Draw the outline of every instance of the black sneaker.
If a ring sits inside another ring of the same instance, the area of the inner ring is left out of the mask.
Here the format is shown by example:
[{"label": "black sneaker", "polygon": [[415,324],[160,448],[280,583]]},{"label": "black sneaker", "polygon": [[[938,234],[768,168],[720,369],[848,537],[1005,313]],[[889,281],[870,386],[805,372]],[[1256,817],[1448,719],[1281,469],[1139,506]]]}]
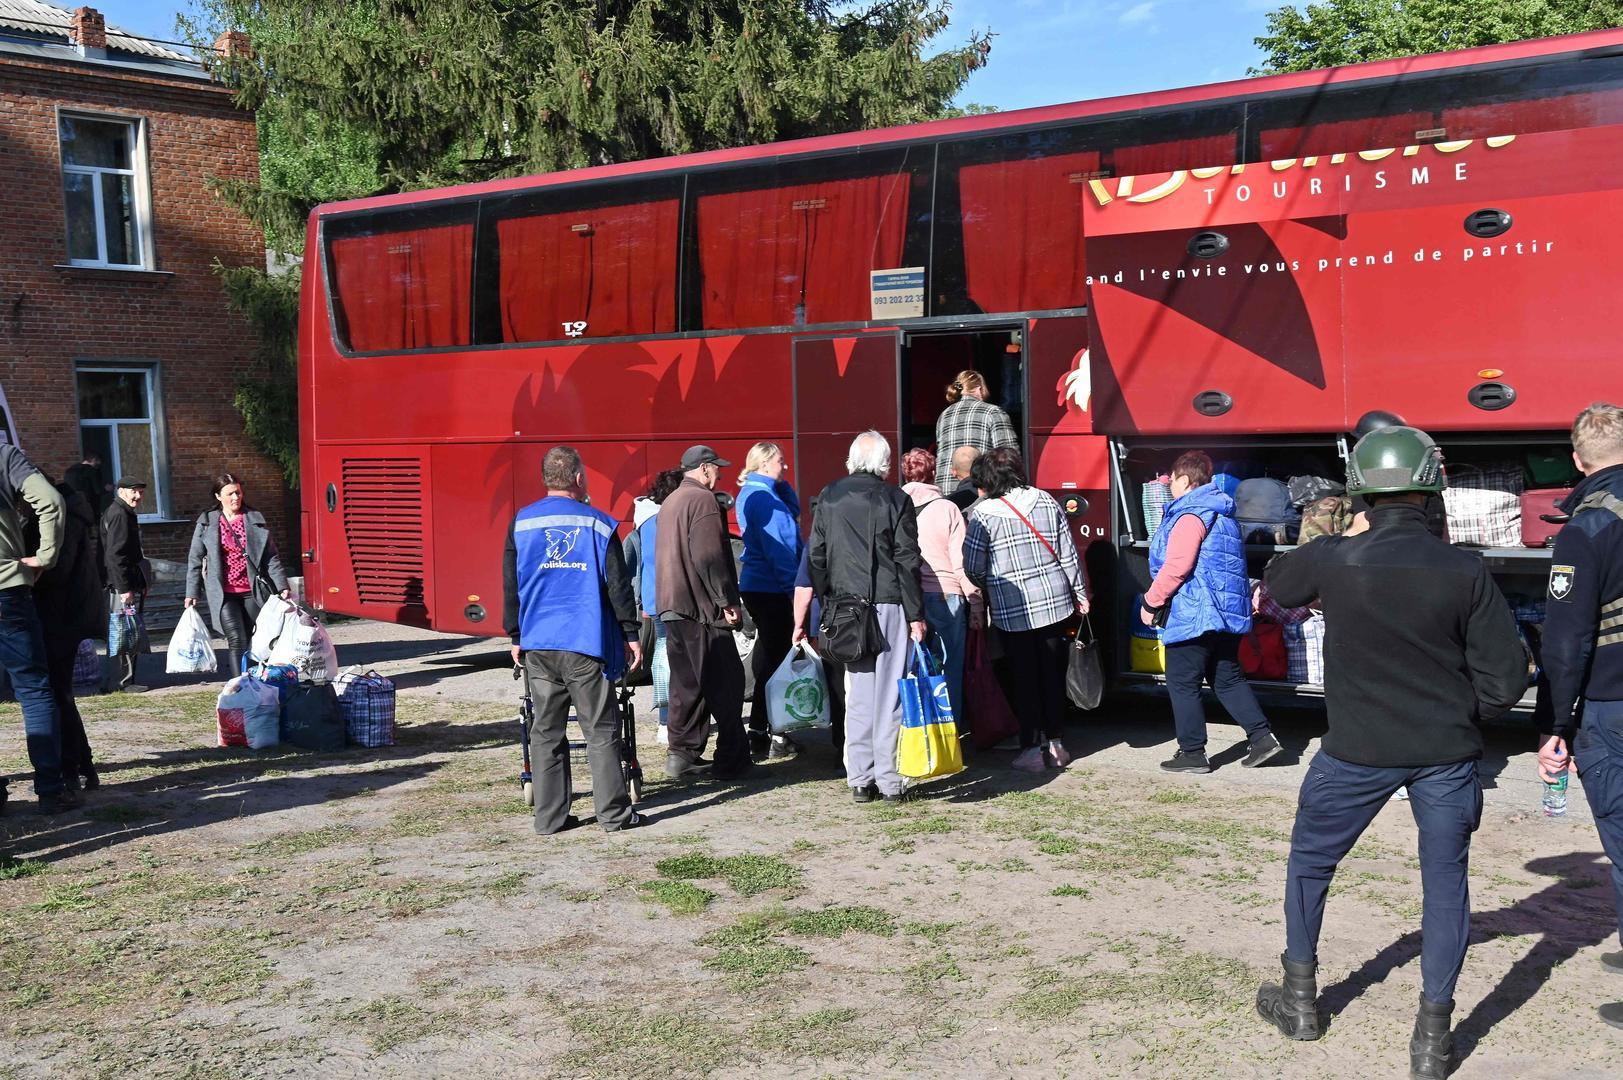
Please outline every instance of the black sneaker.
[{"label": "black sneaker", "polygon": [[869,784],[851,789],[854,803],[865,804],[874,802],[879,794],[877,786],[873,782]]},{"label": "black sneaker", "polygon": [[83,781],[82,786],[83,790],[88,791],[99,789],[100,784],[98,772],[93,765],[85,765],[83,773]]},{"label": "black sneaker", "polygon": [[77,792],[64,789],[63,791],[52,795],[40,796],[37,805],[37,812],[43,815],[49,816],[77,809],[82,806],[82,799]]},{"label": "black sneaker", "polygon": [[639,828],[649,824],[649,819],[635,812],[633,812],[620,826],[614,829],[609,829],[604,831],[615,833],[622,832],[631,829]]},{"label": "black sneaker", "polygon": [[883,794],[882,798],[885,803],[892,804],[896,804],[911,801],[911,792],[905,791],[894,794]]},{"label": "black sneaker", "polygon": [[119,690],[126,693],[138,694],[148,692],[149,688],[145,685],[141,684],[133,683],[119,687]]},{"label": "black sneaker", "polygon": [[560,828],[549,833],[536,829],[537,835],[555,835],[578,828],[581,824],[580,820],[576,815],[568,814]]},{"label": "black sneaker", "polygon": [[1161,762],[1159,767],[1164,771],[1182,773],[1211,773],[1211,767],[1204,751],[1185,752],[1179,749],[1171,759]]},{"label": "black sneaker", "polygon": [[675,753],[667,755],[664,768],[665,775],[671,779],[676,779],[693,776],[704,776],[709,774],[709,763],[701,761],[690,762]]},{"label": "black sneaker", "polygon": [[1252,768],[1261,765],[1282,753],[1284,749],[1275,736],[1271,733],[1266,733],[1250,743],[1249,752],[1241,763],[1243,767]]},{"label": "black sneaker", "polygon": [[713,765],[709,773],[714,779],[722,781],[732,781],[743,780],[754,774],[756,766],[754,760],[747,759],[731,766]]}]

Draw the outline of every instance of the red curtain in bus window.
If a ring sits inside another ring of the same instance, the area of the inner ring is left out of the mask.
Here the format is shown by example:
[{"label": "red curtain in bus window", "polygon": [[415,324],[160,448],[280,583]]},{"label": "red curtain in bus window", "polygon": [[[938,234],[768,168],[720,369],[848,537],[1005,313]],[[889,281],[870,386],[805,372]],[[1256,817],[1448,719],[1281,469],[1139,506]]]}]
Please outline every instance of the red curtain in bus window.
[{"label": "red curtain in bus window", "polygon": [[1416,132],[1440,126],[1430,112],[1402,114],[1331,122],[1300,127],[1262,130],[1260,142],[1260,160],[1269,161],[1406,146],[1414,143]]},{"label": "red curtain in bus window", "polygon": [[960,205],[968,296],[983,313],[1041,310],[1079,306],[1086,302],[1081,203],[1087,191],[1086,180],[1097,176],[1101,162],[1097,151],[965,166],[959,170]]},{"label": "red curtain in bus window", "polygon": [[1230,164],[1237,160],[1238,148],[1236,136],[1233,132],[1193,139],[1115,148],[1111,153],[1114,176],[1134,176]]},{"label": "red curtain in bus window", "polygon": [[[678,199],[505,219],[496,224],[500,252],[499,299],[504,342],[542,341],[572,336],[597,337],[674,332],[675,328],[675,296],[680,214]],[[585,323],[578,333],[565,324]]]},{"label": "red curtain in bus window", "polygon": [[355,351],[385,351],[467,345],[471,339],[469,295],[471,280],[473,226],[462,224],[335,239],[330,247],[337,292],[349,333],[349,347]]},{"label": "red curtain in bus window", "polygon": [[1444,110],[1440,126],[1445,127],[1447,140],[1468,139],[1535,132],[1568,130],[1623,123],[1623,91],[1614,90],[1464,107]]},{"label": "red curtain in bus window", "polygon": [[871,317],[869,270],[899,267],[906,230],[911,175],[904,173],[708,195],[697,199],[699,257],[703,280],[704,328],[721,329],[863,321]]}]

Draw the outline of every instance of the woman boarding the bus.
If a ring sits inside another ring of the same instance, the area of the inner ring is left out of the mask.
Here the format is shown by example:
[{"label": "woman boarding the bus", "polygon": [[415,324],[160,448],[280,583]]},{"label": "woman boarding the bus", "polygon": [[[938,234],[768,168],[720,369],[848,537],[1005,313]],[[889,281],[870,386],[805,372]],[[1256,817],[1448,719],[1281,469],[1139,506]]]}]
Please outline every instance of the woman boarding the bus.
[{"label": "woman boarding the bus", "polygon": [[766,684],[789,651],[794,627],[793,594],[803,544],[798,522],[800,507],[797,496],[783,476],[787,468],[780,446],[762,441],[751,448],[739,477],[740,492],[736,502],[736,515],[744,546],[739,582],[740,596],[758,632],[750,656],[754,687],[749,725],[752,747],[757,754],[789,752],[790,744],[785,737],[769,737]]},{"label": "woman boarding the bus", "polygon": [[262,514],[246,506],[243,484],[233,474],[225,473],[215,478],[212,492],[220,507],[206,511],[197,521],[189,555],[185,606],[193,607],[201,595],[206,596],[211,622],[227,640],[231,663],[227,679],[239,674],[261,605],[273,590],[290,599],[291,591],[271,533]]},{"label": "woman boarding the bus", "polygon": [[972,622],[979,626],[980,592],[964,571],[963,554],[965,519],[959,508],[943,496],[942,490],[929,482],[935,473],[936,458],[927,449],[910,449],[902,460],[903,491],[909,495],[916,509],[921,560],[920,576],[924,594],[926,620],[932,633],[939,639],[944,654],[943,671],[947,679],[949,698],[956,710],[961,708],[966,633]]},{"label": "woman boarding the bus", "polygon": [[935,485],[945,492],[953,488],[951,465],[954,453],[962,446],[974,447],[980,455],[997,448],[1018,449],[1019,441],[1008,413],[988,401],[989,391],[984,377],[976,370],[964,370],[946,387],[946,398],[949,404],[937,420]]}]

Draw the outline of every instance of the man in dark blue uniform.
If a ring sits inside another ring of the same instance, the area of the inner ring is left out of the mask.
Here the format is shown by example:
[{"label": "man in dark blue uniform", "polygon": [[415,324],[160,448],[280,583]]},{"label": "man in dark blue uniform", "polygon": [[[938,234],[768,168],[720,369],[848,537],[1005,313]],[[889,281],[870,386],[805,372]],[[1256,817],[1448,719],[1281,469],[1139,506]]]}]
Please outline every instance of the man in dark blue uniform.
[{"label": "man in dark blue uniform", "polygon": [[511,527],[504,555],[504,626],[511,639],[514,664],[522,664],[534,704],[532,735],[534,754],[535,828],[538,834],[553,834],[580,823],[568,813],[572,793],[566,723],[571,701],[586,739],[597,822],[611,833],[642,824],[632,809],[621,765],[620,738],[612,682],[639,663],[638,622],[629,574],[614,518],[585,504],[587,482],[579,453],[569,446],[549,449],[542,466],[546,497],[519,510]]},{"label": "man in dark blue uniform", "polygon": [[[1546,782],[1554,782],[1568,765],[1569,742],[1604,849],[1611,862],[1616,905],[1623,927],[1623,408],[1597,403],[1579,414],[1571,431],[1575,461],[1586,477],[1560,506],[1571,518],[1557,536],[1552,555],[1543,638],[1543,666],[1547,681],[1547,707],[1537,710],[1540,730],[1539,771]],[[1600,1006],[1602,1021],[1623,1029],[1623,1001]],[[1623,974],[1623,951],[1602,956],[1603,967]]]},{"label": "man in dark blue uniform", "polygon": [[1527,662],[1508,606],[1479,556],[1447,544],[1428,532],[1425,503],[1444,487],[1440,452],[1428,435],[1414,428],[1395,425],[1361,438],[1348,461],[1348,494],[1369,500],[1369,529],[1360,535],[1324,537],[1276,559],[1266,572],[1267,589],[1285,607],[1320,601],[1326,619],[1325,678],[1328,730],[1302,784],[1286,876],[1284,984],[1263,984],[1257,995],[1257,1011],[1290,1038],[1311,1041],[1322,1033],[1315,1005],[1317,946],[1328,891],[1336,868],[1397,789],[1406,784],[1416,825],[1424,896],[1421,1000],[1411,1042],[1411,1077],[1431,1080],[1447,1076],[1452,1050],[1450,1026],[1454,988],[1465,956],[1469,931],[1468,859],[1471,836],[1480,821],[1482,797],[1476,768],[1483,749],[1478,724],[1516,704],[1527,685]]}]

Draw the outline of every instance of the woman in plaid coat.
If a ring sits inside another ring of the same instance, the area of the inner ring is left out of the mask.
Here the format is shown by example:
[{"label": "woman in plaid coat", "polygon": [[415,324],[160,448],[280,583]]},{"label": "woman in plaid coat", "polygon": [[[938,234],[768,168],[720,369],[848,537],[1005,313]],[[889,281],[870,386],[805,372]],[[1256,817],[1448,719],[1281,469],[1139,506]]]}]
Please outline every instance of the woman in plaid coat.
[{"label": "woman in plaid coat", "polygon": [[1065,683],[1068,656],[1067,625],[1074,615],[1088,613],[1089,601],[1077,553],[1063,510],[1050,495],[1029,485],[1018,452],[1001,448],[977,458],[970,477],[983,498],[968,522],[963,549],[964,571],[985,594],[991,622],[1004,636],[1013,703],[1021,726],[1021,752],[1013,762],[1015,768],[1040,773],[1045,767],[1045,754],[1054,767],[1063,768],[1072,760],[1061,739],[1067,705]]}]

